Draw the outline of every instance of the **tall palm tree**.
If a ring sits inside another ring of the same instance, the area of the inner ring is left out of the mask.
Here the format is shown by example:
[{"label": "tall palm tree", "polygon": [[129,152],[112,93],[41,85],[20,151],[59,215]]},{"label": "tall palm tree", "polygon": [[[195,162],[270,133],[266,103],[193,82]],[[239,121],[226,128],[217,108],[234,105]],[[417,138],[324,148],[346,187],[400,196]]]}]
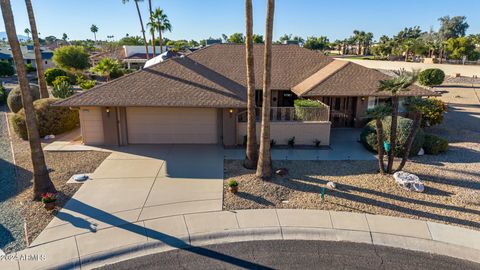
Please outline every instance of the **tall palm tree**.
[{"label": "tall palm tree", "polygon": [[[150,31],[151,33],[152,38],[151,39],[153,55],[155,58],[156,54],[156,48],[155,43],[156,45],[155,38],[155,31]],[[148,1],[149,7],[149,16],[150,24],[152,21],[153,10],[152,7],[152,1],[150,0]]]},{"label": "tall palm tree", "polygon": [[[141,27],[141,31],[143,36],[143,41],[145,48],[146,55],[147,61],[149,58],[148,47],[145,33],[145,29],[138,2],[144,1],[142,0],[133,0],[135,3],[136,8],[140,23]],[[130,1],[128,0],[122,0],[122,3],[125,4]]]},{"label": "tall palm tree", "polygon": [[24,33],[27,34],[27,40],[30,40],[30,34],[31,32],[29,28],[25,28]]},{"label": "tall palm tree", "polygon": [[32,0],[25,0],[26,5],[30,24],[32,37],[34,45],[34,49],[36,65],[40,96],[42,98],[48,98],[49,96],[48,90],[46,82],[44,73],[44,69],[42,57],[40,47],[39,37],[36,25],[36,22],[31,1]]},{"label": "tall palm tree", "polygon": [[404,69],[399,71],[395,72],[397,76],[393,78],[380,81],[378,91],[386,91],[391,94],[392,104],[391,124],[390,131],[390,150],[388,154],[387,173],[392,173],[393,164],[394,160],[394,155],[396,147],[397,127],[398,112],[399,102],[399,98],[398,94],[403,91],[408,91],[410,86],[415,83],[418,77],[418,71],[410,72],[406,72]]},{"label": "tall palm tree", "polygon": [[90,28],[90,30],[94,35],[94,40],[96,44],[96,33],[97,33],[99,29],[98,28],[95,24],[92,24]]},{"label": "tall palm tree", "polygon": [[271,73],[272,51],[272,40],[273,30],[274,10],[275,0],[267,0],[266,36],[265,40],[264,49],[263,83],[262,119],[261,126],[260,145],[259,158],[257,167],[256,176],[263,179],[267,179],[271,177],[272,171],[271,164],[270,141],[270,122],[271,88]]},{"label": "tall palm tree", "polygon": [[253,17],[252,0],[245,0],[246,8],[246,37],[245,41],[246,45],[246,59],[247,81],[247,93],[248,97],[247,104],[247,135],[246,156],[244,166],[249,169],[255,169],[258,161],[258,154],[256,134],[256,115],[255,92],[255,74],[254,67],[253,22]]},{"label": "tall palm tree", "polygon": [[157,28],[159,34],[159,38],[160,52],[163,53],[163,37],[162,33],[166,31],[172,32],[171,31],[172,27],[167,15],[166,15],[162,9],[158,8],[156,8],[152,16],[155,20],[156,22],[155,24]]},{"label": "tall palm tree", "polygon": [[11,7],[10,0],[0,0],[0,4],[3,18],[8,39],[16,67],[18,79],[21,91],[22,101],[24,108],[26,120],[27,132],[30,145],[33,170],[33,193],[34,199],[39,199],[42,194],[48,192],[57,192],[49,176],[42,148],[33,105],[33,100],[30,93],[28,80],[20,45],[16,33],[16,29],[13,15]]},{"label": "tall palm tree", "polygon": [[385,155],[384,146],[384,141],[383,124],[382,120],[391,113],[391,106],[384,104],[380,104],[371,109],[367,110],[364,117],[375,120],[377,137],[377,148],[379,165],[379,169],[381,174],[385,174],[384,153]]},{"label": "tall palm tree", "polygon": [[405,145],[405,151],[402,157],[401,162],[396,170],[397,171],[401,171],[405,165],[407,161],[410,154],[411,148],[415,139],[416,135],[420,128],[422,120],[422,114],[421,107],[425,104],[425,100],[418,97],[414,97],[409,99],[405,105],[408,111],[413,114],[413,125],[411,130],[406,140]]}]

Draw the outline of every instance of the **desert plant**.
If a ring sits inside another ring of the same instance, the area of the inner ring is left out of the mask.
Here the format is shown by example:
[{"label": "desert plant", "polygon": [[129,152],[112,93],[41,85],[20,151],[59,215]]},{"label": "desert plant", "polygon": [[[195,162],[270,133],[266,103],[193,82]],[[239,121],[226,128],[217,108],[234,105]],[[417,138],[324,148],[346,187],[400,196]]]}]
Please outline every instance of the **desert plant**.
[{"label": "desert plant", "polygon": [[45,77],[46,81],[49,86],[53,86],[53,82],[57,77],[62,76],[67,76],[67,74],[64,70],[57,68],[50,68],[45,71]]},{"label": "desert plant", "polygon": [[[444,118],[444,113],[448,110],[448,106],[442,101],[438,99],[433,98],[423,99],[422,105],[421,103],[418,108],[422,115],[421,127],[427,127],[437,125],[442,123]],[[406,101],[405,105],[406,105],[408,109],[408,104],[411,98]]]},{"label": "desert plant", "polygon": [[[35,114],[38,125],[39,133],[41,137],[52,134],[56,135],[73,129],[79,125],[79,120],[78,111],[71,110],[66,107],[62,107],[50,106],[60,99],[48,98],[46,99],[39,99],[34,102],[34,106]],[[10,117],[13,128],[17,135],[23,139],[27,139],[27,133],[25,121],[25,112],[22,110]]]},{"label": "desert plant", "polygon": [[239,185],[237,181],[235,180],[229,180],[227,184],[229,188],[230,187],[237,187]]},{"label": "desert plant", "polygon": [[313,144],[316,145],[314,146],[318,148],[319,146],[320,148],[321,142],[321,141],[317,139],[314,139]]},{"label": "desert plant", "polygon": [[81,82],[80,83],[79,85],[81,89],[86,90],[93,88],[96,85],[97,81],[95,80],[85,80]]},{"label": "desert plant", "polygon": [[[55,80],[54,85],[52,92],[52,95],[57,98],[66,98],[71,96],[75,93],[69,81],[63,80],[57,82],[57,80]],[[66,77],[67,79],[69,78],[67,77]],[[61,77],[57,78],[58,79]]]},{"label": "desert plant", "polygon": [[42,202],[46,204],[46,203],[55,202],[57,198],[56,194],[54,193],[49,192],[47,193],[42,194],[41,199]]},{"label": "desert plant", "polygon": [[58,76],[58,78],[57,76],[53,82],[53,86],[54,86],[58,85],[64,82],[66,82],[70,84],[70,77],[68,76]]},{"label": "desert plant", "polygon": [[124,75],[123,69],[121,63],[117,60],[109,58],[102,58],[98,64],[90,70],[102,76],[106,77],[107,81],[120,77]]},{"label": "desert plant", "polygon": [[292,137],[288,139],[288,143],[287,141],[289,147],[294,148],[295,144],[295,137]]},{"label": "desert plant", "polygon": [[[18,86],[17,86],[10,91],[7,98],[7,104],[9,108],[12,112],[16,113],[21,110],[23,106],[20,87]],[[40,98],[40,96],[39,89],[37,85],[30,84],[30,93],[33,100],[36,100]]]},{"label": "desert plant", "polygon": [[[403,156],[405,150],[404,146],[410,132],[413,127],[413,120],[406,118],[398,117],[398,129],[396,141],[397,147],[394,152],[395,156],[399,157]],[[364,127],[360,137],[362,144],[369,150],[373,152],[377,152],[378,145],[375,120],[372,120]],[[413,142],[411,147],[410,156],[417,155],[421,148],[424,142],[424,132],[420,129],[416,134]],[[385,136],[385,140],[390,141],[390,135],[391,117],[389,116],[382,120],[383,127],[383,131]]]},{"label": "desert plant", "polygon": [[419,75],[419,83],[425,86],[432,86],[439,85],[443,83],[445,77],[445,73],[440,69],[434,68],[430,69],[426,69],[420,72]]},{"label": "desert plant", "polygon": [[423,148],[426,154],[436,155],[440,153],[445,152],[448,150],[448,140],[445,139],[441,137],[431,134],[425,134],[425,140],[423,144]]},{"label": "desert plant", "polygon": [[386,104],[380,104],[371,109],[368,109],[363,117],[369,119],[373,119],[375,122],[376,135],[377,143],[377,149],[379,164],[379,169],[381,174],[385,173],[384,157],[385,151],[383,143],[385,141],[384,138],[383,125],[382,121],[387,115],[391,114],[391,107]]},{"label": "desert plant", "polygon": [[36,71],[36,68],[30,63],[28,64],[26,64],[26,69],[27,73],[31,73]]}]

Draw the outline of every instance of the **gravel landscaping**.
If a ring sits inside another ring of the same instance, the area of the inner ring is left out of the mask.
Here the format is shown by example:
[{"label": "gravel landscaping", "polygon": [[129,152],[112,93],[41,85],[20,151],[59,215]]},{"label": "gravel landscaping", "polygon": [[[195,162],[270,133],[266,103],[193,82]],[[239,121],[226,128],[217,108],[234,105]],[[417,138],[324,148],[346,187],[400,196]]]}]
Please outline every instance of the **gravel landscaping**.
[{"label": "gravel landscaping", "polygon": [[[0,215],[1,221],[0,234],[3,231],[1,244],[3,245],[2,249],[6,252],[10,252],[20,250],[26,247],[26,241],[24,233],[24,224],[26,224],[29,242],[36,238],[40,232],[44,229],[58,211],[78,189],[82,184],[66,184],[67,180],[74,174],[83,173],[91,173],[97,168],[110,153],[93,151],[77,152],[44,152],[48,168],[51,170],[50,176],[58,192],[57,205],[57,210],[50,212],[45,210],[42,203],[37,201],[32,201],[32,169],[29,144],[28,141],[24,141],[13,134],[12,139],[16,165],[14,166],[12,160],[8,160],[8,162],[3,162],[6,154],[11,153],[8,137],[2,135],[0,142],[0,150],[2,150],[2,157],[0,181],[2,185],[0,192]],[[10,168],[12,173],[9,177],[4,177],[6,170],[3,168]],[[6,123],[0,122],[0,131],[6,130]],[[3,199],[8,196],[8,200]]]},{"label": "gravel landscaping", "polygon": [[[224,210],[263,208],[295,208],[349,211],[421,219],[467,227],[480,230],[480,127],[478,115],[480,103],[473,89],[447,88],[442,99],[449,103],[450,108],[443,124],[425,131],[440,135],[450,139],[449,152],[435,156],[428,155],[417,157],[407,164],[404,170],[418,175],[425,184],[425,193],[415,193],[406,191],[397,186],[392,177],[378,174],[376,161],[282,161],[272,162],[275,168],[288,168],[289,172],[287,176],[278,176],[269,181],[263,181],[256,179],[254,172],[243,168],[242,161],[225,160],[225,180],[233,179],[239,181],[239,192],[235,195],[229,193],[227,188],[224,189]],[[323,202],[321,196],[322,189],[328,181],[337,182],[336,191],[327,191]]]}]

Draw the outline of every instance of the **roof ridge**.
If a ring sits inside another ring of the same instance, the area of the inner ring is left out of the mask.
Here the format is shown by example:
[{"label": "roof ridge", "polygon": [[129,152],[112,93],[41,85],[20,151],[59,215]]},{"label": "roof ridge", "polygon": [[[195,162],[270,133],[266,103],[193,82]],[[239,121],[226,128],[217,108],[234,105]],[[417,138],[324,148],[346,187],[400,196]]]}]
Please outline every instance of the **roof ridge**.
[{"label": "roof ridge", "polygon": [[[349,65],[350,61],[345,61],[334,59],[330,63],[318,70],[314,73],[301,82],[294,86],[291,90],[293,92],[299,96],[301,96],[307,93],[315,87],[321,84],[329,78],[344,68]],[[334,70],[328,70],[332,68]]]}]

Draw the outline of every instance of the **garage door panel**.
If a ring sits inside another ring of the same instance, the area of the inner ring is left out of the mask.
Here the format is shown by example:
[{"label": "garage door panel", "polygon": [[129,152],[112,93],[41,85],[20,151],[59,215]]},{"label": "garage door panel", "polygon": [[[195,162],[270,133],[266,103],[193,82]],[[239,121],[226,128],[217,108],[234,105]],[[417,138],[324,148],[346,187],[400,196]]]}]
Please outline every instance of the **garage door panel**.
[{"label": "garage door panel", "polygon": [[204,108],[127,108],[127,122],[129,143],[134,144],[163,143],[174,144],[202,144],[213,144],[217,143],[217,114],[216,109]]}]

